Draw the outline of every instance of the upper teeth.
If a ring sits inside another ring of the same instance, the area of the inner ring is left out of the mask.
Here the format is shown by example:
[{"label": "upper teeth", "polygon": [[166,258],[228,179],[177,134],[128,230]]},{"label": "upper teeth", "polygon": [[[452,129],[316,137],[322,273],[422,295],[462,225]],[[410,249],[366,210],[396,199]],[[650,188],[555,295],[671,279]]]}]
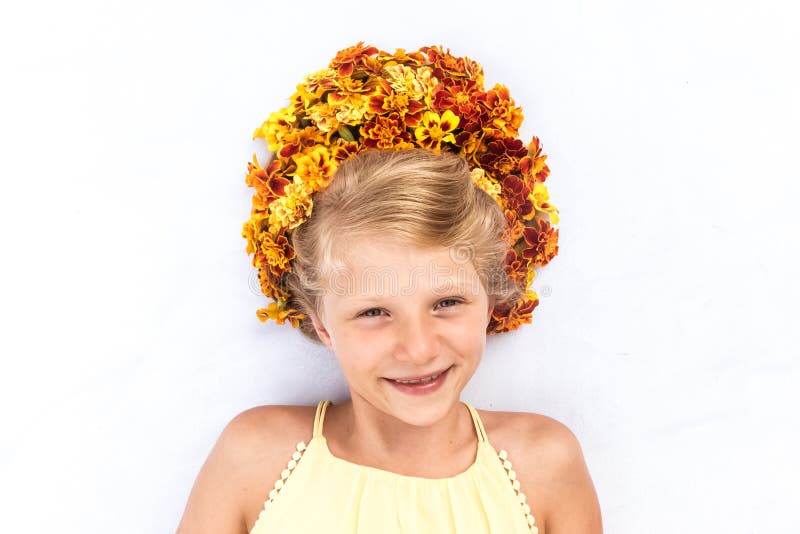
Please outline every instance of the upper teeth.
[{"label": "upper teeth", "polygon": [[426,378],[415,380],[394,380],[397,382],[405,384],[409,384],[422,383],[429,382],[437,378],[443,373],[439,373],[439,374]]}]

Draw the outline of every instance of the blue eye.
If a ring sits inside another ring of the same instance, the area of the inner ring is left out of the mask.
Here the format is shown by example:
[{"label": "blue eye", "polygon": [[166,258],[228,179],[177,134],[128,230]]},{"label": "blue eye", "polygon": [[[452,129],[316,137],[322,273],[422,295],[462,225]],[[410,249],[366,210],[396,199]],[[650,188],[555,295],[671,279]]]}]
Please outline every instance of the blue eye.
[{"label": "blue eye", "polygon": [[[376,317],[380,315],[381,311],[380,309],[376,308],[372,308],[361,313],[360,316],[371,317]],[[376,315],[371,314],[370,312],[378,312],[378,314]]]},{"label": "blue eye", "polygon": [[[448,302],[452,302],[456,304],[458,304],[461,302],[457,299],[449,298],[451,299],[445,299],[442,301],[440,301],[440,304]],[[445,307],[454,307],[452,306],[442,306]]]}]

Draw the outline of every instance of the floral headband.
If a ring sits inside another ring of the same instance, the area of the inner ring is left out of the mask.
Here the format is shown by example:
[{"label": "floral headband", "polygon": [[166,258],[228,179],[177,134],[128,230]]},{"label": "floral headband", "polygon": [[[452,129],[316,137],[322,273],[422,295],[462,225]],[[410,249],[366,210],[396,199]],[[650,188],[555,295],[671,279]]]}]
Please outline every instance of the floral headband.
[{"label": "floral headband", "polygon": [[550,202],[544,182],[550,173],[537,136],[526,146],[517,136],[523,117],[505,86],[499,84],[485,91],[482,65],[466,57],[455,57],[440,47],[423,47],[407,54],[402,48],[391,54],[361,43],[338,52],[327,68],[307,75],[292,96],[288,106],[273,113],[255,132],[253,138],[264,138],[275,157],[263,169],[254,155],[244,182],[255,189],[250,219],[244,223],[242,236],[247,239],[246,254],[253,254],[252,264],[257,268],[262,293],[275,301],[256,312],[262,322],[271,319],[282,325],[287,319],[295,329],[306,315],[286,305],[291,296],[282,277],[291,270],[295,254],[289,239],[291,232],[312,214],[313,194],[326,188],[338,165],[361,150],[420,148],[455,152],[468,162],[474,183],[497,201],[506,215],[509,245],[504,265],[509,277],[525,290],[525,295],[512,305],[495,305],[486,333],[511,331],[532,320],[532,311],[538,304],[538,295],[530,288],[537,266],[545,266],[558,252],[557,210]]}]

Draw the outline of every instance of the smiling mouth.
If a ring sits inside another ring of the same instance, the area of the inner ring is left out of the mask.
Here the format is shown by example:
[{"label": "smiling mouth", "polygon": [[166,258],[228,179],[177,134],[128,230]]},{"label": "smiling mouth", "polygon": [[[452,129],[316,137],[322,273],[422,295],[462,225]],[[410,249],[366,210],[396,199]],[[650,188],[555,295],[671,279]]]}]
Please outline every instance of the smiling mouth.
[{"label": "smiling mouth", "polygon": [[437,372],[435,374],[409,379],[395,379],[387,378],[387,380],[402,384],[422,384],[434,381],[441,375],[449,370],[452,366]]}]

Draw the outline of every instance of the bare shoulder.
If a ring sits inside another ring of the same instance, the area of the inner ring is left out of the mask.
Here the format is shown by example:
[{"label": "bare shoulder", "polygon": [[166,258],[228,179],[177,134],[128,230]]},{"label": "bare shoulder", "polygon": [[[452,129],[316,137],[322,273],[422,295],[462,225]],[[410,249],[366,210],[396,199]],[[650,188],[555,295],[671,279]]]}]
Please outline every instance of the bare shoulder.
[{"label": "bare shoulder", "polygon": [[238,414],[230,420],[222,431],[200,471],[192,489],[177,534],[200,534],[204,533],[241,534],[251,530],[275,481],[279,478],[297,442],[311,439],[315,406],[264,405],[248,409]]},{"label": "bare shoulder", "polygon": [[567,534],[573,532],[597,534],[602,533],[601,516],[597,495],[578,439],[569,427],[555,419],[541,414],[525,412],[478,411],[484,423],[489,440],[498,451],[506,450],[520,482],[520,491],[524,492],[542,534]]}]

